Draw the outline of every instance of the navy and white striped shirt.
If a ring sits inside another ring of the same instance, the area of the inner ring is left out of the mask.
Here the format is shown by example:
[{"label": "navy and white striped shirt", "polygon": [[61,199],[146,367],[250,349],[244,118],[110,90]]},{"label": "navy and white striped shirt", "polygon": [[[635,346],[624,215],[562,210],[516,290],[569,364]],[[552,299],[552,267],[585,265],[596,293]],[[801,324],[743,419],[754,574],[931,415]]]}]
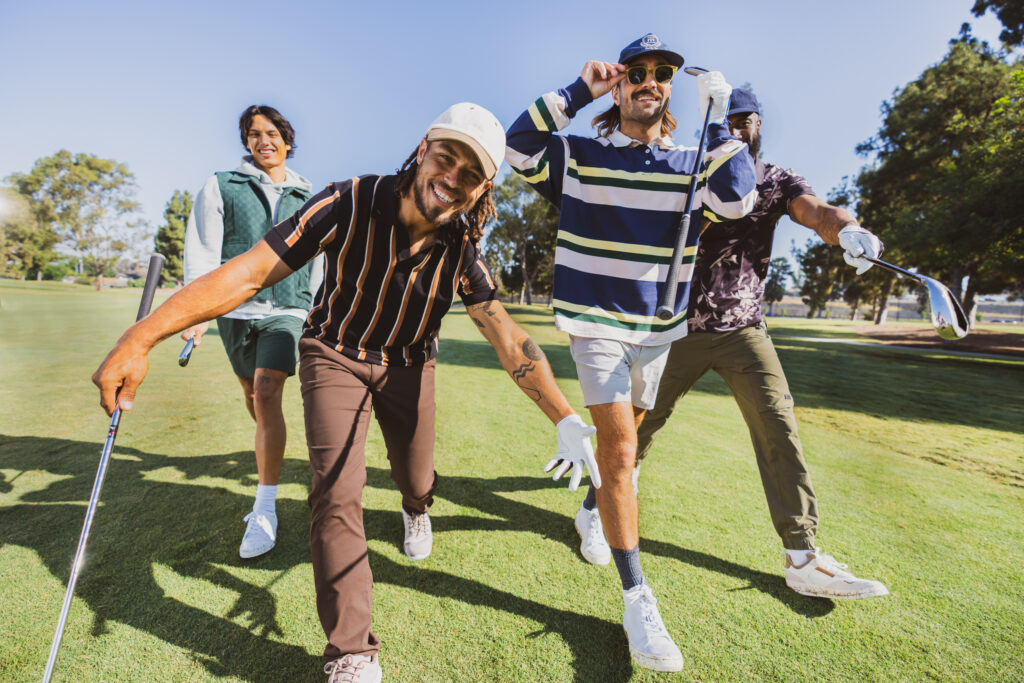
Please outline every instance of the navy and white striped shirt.
[{"label": "navy and white striped shirt", "polygon": [[367,175],[332,184],[312,198],[289,219],[278,224],[265,239],[289,268],[298,269],[322,251],[325,255],[324,279],[306,322],[302,336],[318,339],[348,357],[378,365],[419,365],[435,357],[441,320],[457,294],[467,306],[494,299],[497,290],[483,259],[479,244],[470,238],[465,225],[459,221],[442,226],[432,241],[415,254],[410,254],[408,233],[398,220],[398,198],[394,192],[396,176]]},{"label": "navy and white striped shirt", "polygon": [[572,86],[540,97],[508,130],[506,160],[526,181],[561,210],[555,260],[553,305],[557,327],[576,336],[613,339],[643,345],[663,344],[685,336],[689,283],[702,217],[713,222],[740,218],[752,209],[756,196],[753,164],[745,145],[718,124],[710,125],[708,150],[699,179],[675,305],[675,315],[665,322],[656,317],[657,301],[667,275],[697,149],[676,146],[668,137],[644,145],[617,131],[607,138],[553,135],[567,126],[577,111],[592,100],[588,85],[580,78]]}]

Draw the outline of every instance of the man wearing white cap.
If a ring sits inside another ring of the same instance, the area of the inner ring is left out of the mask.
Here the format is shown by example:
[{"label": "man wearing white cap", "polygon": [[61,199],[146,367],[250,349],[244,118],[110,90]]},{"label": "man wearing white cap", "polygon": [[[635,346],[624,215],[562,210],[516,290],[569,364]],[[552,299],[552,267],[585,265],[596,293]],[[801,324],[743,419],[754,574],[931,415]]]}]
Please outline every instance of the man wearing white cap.
[{"label": "man wearing white cap", "polygon": [[117,400],[127,410],[146,371],[146,354],[155,344],[177,331],[221,314],[301,267],[322,251],[326,256],[325,275],[300,339],[300,369],[307,440],[313,475],[311,491],[311,551],[319,616],[328,641],[325,651],[329,681],[381,681],[380,642],[371,631],[372,580],[362,519],[361,495],[366,479],[364,446],[371,406],[385,440],[392,477],[402,495],[406,554],[415,560],[427,557],[433,546],[428,510],[438,483],[433,466],[435,360],[440,322],[457,295],[516,383],[559,428],[559,457],[593,462],[589,433],[558,388],[542,351],[502,308],[479,246],[485,221],[494,215],[490,189],[505,151],[504,129],[492,114],[478,105],[462,102],[449,108],[436,120],[395,176],[366,175],[329,185],[249,251],[194,282],[125,333],[92,378],[101,390],[101,403],[110,414]]}]

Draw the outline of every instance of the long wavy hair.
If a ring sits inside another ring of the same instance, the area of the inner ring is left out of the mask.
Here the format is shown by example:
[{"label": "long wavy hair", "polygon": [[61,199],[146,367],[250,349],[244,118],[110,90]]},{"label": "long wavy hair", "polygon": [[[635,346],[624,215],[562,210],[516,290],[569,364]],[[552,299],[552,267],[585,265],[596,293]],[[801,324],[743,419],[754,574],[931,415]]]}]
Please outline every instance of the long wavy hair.
[{"label": "long wavy hair", "polygon": [[[493,184],[477,201],[470,209],[461,215],[467,226],[470,238],[477,241],[483,237],[486,222],[497,215],[493,200]],[[405,196],[412,186],[420,165],[416,159],[418,152],[418,146],[396,172],[397,178],[395,186],[395,195],[400,198]]]}]

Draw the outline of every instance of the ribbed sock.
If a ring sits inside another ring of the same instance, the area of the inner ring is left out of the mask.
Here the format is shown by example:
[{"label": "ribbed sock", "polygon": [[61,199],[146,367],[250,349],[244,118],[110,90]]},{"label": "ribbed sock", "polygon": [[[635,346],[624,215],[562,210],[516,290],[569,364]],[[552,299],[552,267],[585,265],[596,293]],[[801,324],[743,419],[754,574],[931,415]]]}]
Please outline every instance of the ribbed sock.
[{"label": "ribbed sock", "polygon": [[793,564],[797,566],[801,566],[807,562],[808,554],[815,552],[813,549],[795,550],[786,549],[786,552]]},{"label": "ribbed sock", "polygon": [[597,506],[596,499],[595,489],[593,485],[590,485],[588,491],[587,495],[584,500],[582,505],[584,509],[588,510],[592,510]]},{"label": "ribbed sock", "polygon": [[276,517],[276,498],[278,485],[266,485],[258,484],[255,500],[253,506],[253,512],[269,516]]},{"label": "ribbed sock", "polygon": [[610,549],[622,582],[623,590],[628,590],[644,582],[644,577],[639,558],[639,547],[637,546],[629,550],[622,550],[614,548]]}]

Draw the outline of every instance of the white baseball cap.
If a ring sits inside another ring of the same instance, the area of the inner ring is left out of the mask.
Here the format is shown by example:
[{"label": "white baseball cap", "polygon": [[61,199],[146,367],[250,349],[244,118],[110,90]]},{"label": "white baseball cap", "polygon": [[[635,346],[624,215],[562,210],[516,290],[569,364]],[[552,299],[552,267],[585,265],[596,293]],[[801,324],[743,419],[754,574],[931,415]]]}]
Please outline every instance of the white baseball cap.
[{"label": "white baseball cap", "polygon": [[443,112],[429,127],[425,137],[429,141],[445,139],[458,141],[468,145],[479,159],[488,181],[494,178],[505,154],[505,136],[503,127],[495,116],[485,108],[469,102],[462,102],[453,105]]}]

